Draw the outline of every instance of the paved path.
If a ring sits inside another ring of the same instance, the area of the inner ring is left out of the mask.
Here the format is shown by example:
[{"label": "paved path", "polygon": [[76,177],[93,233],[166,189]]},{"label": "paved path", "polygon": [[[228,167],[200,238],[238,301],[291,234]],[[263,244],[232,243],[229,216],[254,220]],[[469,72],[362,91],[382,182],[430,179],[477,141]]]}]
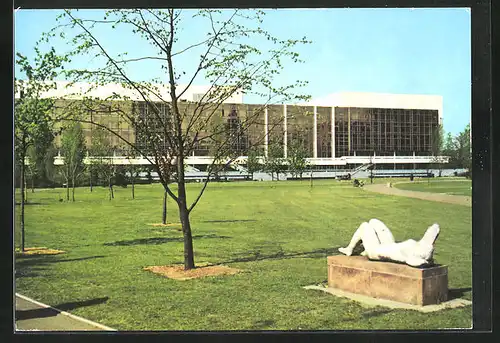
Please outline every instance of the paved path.
[{"label": "paved path", "polygon": [[[441,202],[461,205],[470,207],[472,203],[470,196],[452,195],[439,193],[435,193],[416,191],[412,191],[399,189],[394,187],[395,183],[392,184],[393,187],[388,187],[387,184],[373,184],[365,185],[363,188],[369,191],[390,195],[402,196],[420,199],[425,200]],[[402,183],[407,183],[405,182],[399,182]]]},{"label": "paved path", "polygon": [[115,330],[105,326],[51,307],[18,294],[16,294],[16,330],[23,331],[27,330],[38,331],[113,331]]}]

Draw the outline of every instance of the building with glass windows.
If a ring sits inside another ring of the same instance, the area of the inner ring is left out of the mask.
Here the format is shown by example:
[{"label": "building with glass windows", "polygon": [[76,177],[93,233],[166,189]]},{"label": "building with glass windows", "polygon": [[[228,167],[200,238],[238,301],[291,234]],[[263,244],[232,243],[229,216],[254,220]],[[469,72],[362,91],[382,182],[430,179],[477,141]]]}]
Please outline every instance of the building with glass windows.
[{"label": "building with glass windows", "polygon": [[[239,93],[229,98],[216,109],[218,120],[227,127],[231,146],[238,156],[237,162],[243,164],[250,149],[254,150],[263,158],[270,155],[286,158],[299,148],[306,153],[308,162],[320,169],[350,169],[363,164],[376,164],[389,169],[425,169],[429,164],[447,163],[447,156],[433,156],[433,139],[442,121],[443,104],[441,96],[428,95],[341,92],[300,104],[261,105],[244,103],[243,94]],[[98,111],[87,111],[86,115],[111,127],[127,139],[133,141],[147,151],[149,142],[134,126],[115,115],[111,109],[104,108]],[[102,98],[114,92],[128,92],[129,99],[123,107],[125,111],[137,112],[144,120],[153,120],[151,106],[130,91],[117,86],[107,85],[94,92]],[[202,166],[211,163],[211,149],[209,141],[201,139],[209,132],[200,132],[194,139],[194,148],[186,163],[193,166]],[[182,111],[189,114],[195,104],[199,102],[208,88],[199,86],[192,88],[181,97],[180,106]],[[70,99],[70,91],[61,86],[46,95]],[[123,156],[122,144],[116,136],[110,138],[116,149],[115,156]],[[161,102],[159,106],[162,117],[168,122],[169,114],[168,102]],[[89,145],[91,145],[92,129],[91,124],[82,124]],[[84,90],[86,84],[73,85],[73,93]],[[160,92],[167,98],[168,91],[164,89]],[[159,134],[164,131],[163,127],[158,127]]]}]

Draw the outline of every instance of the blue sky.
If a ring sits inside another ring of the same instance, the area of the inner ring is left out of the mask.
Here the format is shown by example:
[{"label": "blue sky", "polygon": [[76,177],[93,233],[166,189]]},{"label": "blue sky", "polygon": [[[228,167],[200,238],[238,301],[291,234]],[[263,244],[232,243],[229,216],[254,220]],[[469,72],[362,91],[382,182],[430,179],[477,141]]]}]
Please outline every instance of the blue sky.
[{"label": "blue sky", "polygon": [[[470,122],[471,110],[471,56],[470,11],[463,8],[448,8],[444,9],[319,9],[311,10],[303,9],[267,11],[262,28],[283,39],[307,37],[313,43],[296,48],[305,64],[284,64],[286,73],[274,79],[277,84],[291,82],[298,79],[310,81],[303,91],[314,98],[341,91],[375,92],[421,94],[434,94],[443,96],[443,114],[445,131],[457,134]],[[15,50],[33,59],[34,53],[33,48],[42,33],[55,25],[55,18],[59,11],[52,10],[18,10],[15,15]],[[101,36],[112,50],[140,51],[143,43],[118,32],[107,31]],[[186,39],[205,33],[205,29],[195,22],[184,27],[181,35]],[[157,75],[158,65],[144,64],[131,72],[136,77]],[[188,70],[195,57],[179,59],[177,66]],[[69,47],[55,41],[56,50],[62,52]],[[88,65],[88,60],[83,58],[74,62]],[[99,15],[101,11],[93,10],[89,15]],[[22,76],[16,67],[16,78]],[[251,103],[259,99],[246,99]]]}]

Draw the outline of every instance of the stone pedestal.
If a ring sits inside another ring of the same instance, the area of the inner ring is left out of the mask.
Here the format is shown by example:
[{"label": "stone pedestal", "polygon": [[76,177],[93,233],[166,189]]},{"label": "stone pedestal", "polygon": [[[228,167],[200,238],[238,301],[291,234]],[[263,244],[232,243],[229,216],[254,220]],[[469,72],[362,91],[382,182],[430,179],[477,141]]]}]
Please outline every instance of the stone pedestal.
[{"label": "stone pedestal", "polygon": [[441,303],[447,301],[448,289],[448,266],[440,265],[427,268],[415,268],[407,265],[389,262],[371,261],[362,256],[350,256],[341,255],[328,257],[328,286],[352,293],[417,305],[421,306]]}]

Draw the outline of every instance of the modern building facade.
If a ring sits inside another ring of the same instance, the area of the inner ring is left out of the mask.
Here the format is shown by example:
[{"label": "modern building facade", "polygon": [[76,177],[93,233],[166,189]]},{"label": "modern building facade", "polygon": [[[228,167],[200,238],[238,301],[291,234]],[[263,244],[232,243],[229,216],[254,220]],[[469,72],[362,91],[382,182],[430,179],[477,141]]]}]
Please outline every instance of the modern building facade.
[{"label": "modern building facade", "polygon": [[[263,157],[270,155],[287,158],[298,146],[305,151],[310,163],[324,169],[337,169],[352,168],[360,164],[372,163],[398,169],[413,168],[424,168],[430,163],[447,163],[447,157],[432,155],[433,137],[443,118],[442,96],[424,95],[367,93],[344,92],[334,94],[299,105],[289,104],[271,105],[245,104],[241,92],[229,98],[217,109],[217,118],[226,125],[231,136],[231,145],[240,157],[237,162],[243,163],[251,148]],[[132,125],[119,116],[113,114],[110,105],[110,110],[103,109],[98,111],[87,110],[85,114],[119,132],[123,137],[140,145],[147,151],[148,142]],[[94,94],[102,98],[117,92],[126,92],[130,99],[123,103],[122,110],[137,113],[143,118],[152,120],[150,105],[132,92],[114,84],[94,90]],[[211,160],[211,148],[209,142],[201,139],[205,132],[201,132],[187,163],[191,165],[209,164]],[[208,87],[194,87],[184,94],[180,101],[181,110],[188,114],[194,105],[207,91]],[[80,83],[71,90],[61,87],[46,96],[71,99],[69,92],[79,93],[89,86]],[[109,137],[116,148],[115,155],[123,157],[122,142],[116,137]],[[161,116],[167,121],[169,116],[169,103],[159,103]],[[92,144],[92,125],[82,124],[88,144]],[[168,98],[168,90],[162,89],[161,94]],[[159,127],[159,133],[164,129]]]}]

